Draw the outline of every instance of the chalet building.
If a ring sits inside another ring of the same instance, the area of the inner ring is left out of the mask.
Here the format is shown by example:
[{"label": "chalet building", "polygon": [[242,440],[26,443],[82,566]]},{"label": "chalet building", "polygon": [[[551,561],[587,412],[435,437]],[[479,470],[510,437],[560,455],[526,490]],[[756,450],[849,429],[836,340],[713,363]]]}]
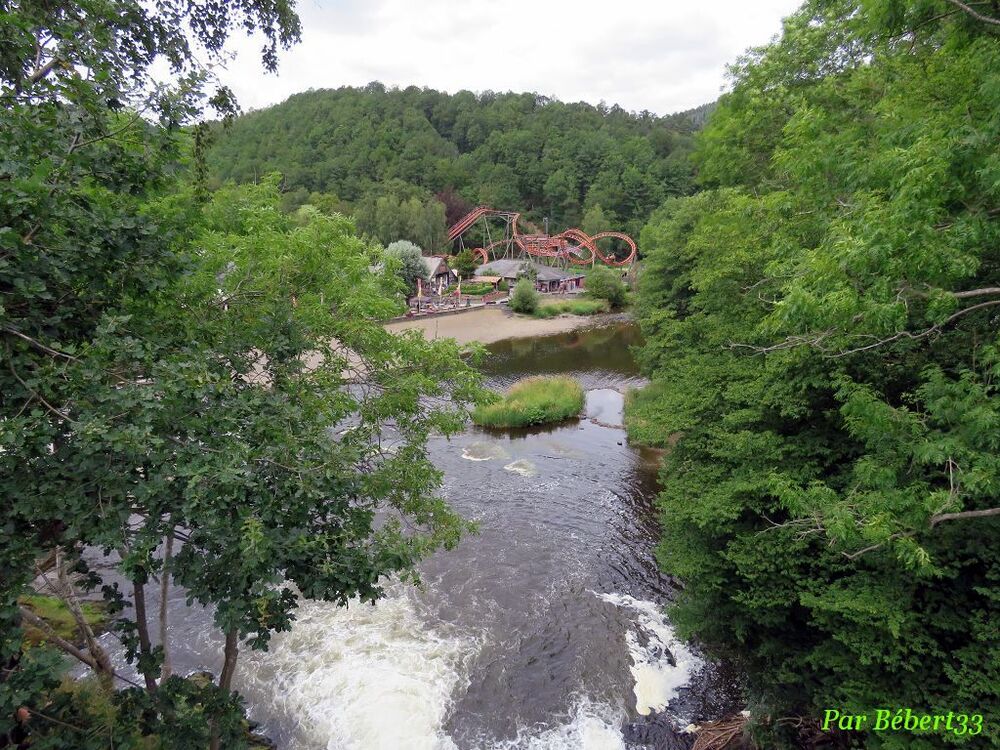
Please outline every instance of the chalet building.
[{"label": "chalet building", "polygon": [[477,279],[481,277],[498,277],[504,279],[511,287],[528,267],[532,268],[536,275],[535,287],[541,292],[578,291],[582,290],[584,281],[584,274],[573,269],[567,270],[544,265],[533,261],[524,260],[500,259],[482,265],[474,272]]},{"label": "chalet building", "polygon": [[425,266],[431,287],[436,291],[442,284],[446,288],[457,279],[457,275],[448,266],[445,256],[421,256]]}]

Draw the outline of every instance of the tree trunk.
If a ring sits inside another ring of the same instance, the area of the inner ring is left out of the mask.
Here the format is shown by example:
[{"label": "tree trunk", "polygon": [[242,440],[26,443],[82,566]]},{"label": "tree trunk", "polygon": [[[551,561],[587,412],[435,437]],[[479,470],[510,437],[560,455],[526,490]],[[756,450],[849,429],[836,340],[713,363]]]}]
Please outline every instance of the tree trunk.
[{"label": "tree trunk", "polygon": [[172,667],[169,654],[167,628],[168,630],[168,594],[170,577],[169,566],[171,560],[173,547],[173,528],[170,528],[165,538],[164,554],[162,563],[160,583],[160,591],[161,597],[159,617],[159,629],[161,646],[163,651],[163,660],[161,668],[161,679],[165,680],[171,675]]},{"label": "tree trunk", "polygon": [[[152,652],[147,615],[144,584],[133,580],[133,597],[140,648],[140,660],[147,661],[152,656]],[[140,666],[140,671],[143,675],[147,690],[152,694],[157,690],[157,683],[154,675],[148,665]]]},{"label": "tree trunk", "polygon": [[[238,654],[238,630],[234,628],[226,632],[223,669],[219,681],[219,687],[226,692],[230,692],[232,679],[235,671]],[[210,750],[220,750],[220,736],[217,717],[212,720]]]}]

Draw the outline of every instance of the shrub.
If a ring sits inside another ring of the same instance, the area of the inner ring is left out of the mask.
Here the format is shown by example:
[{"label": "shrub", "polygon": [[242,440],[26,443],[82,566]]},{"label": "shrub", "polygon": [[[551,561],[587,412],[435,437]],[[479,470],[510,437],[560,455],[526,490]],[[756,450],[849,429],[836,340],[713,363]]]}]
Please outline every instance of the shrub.
[{"label": "shrub", "polygon": [[453,257],[451,261],[451,266],[455,271],[459,275],[464,279],[471,279],[478,265],[476,257],[470,249],[464,249]]},{"label": "shrub", "polygon": [[617,271],[606,266],[596,266],[586,273],[585,286],[586,294],[592,298],[606,300],[612,308],[619,308],[625,305],[626,301],[627,289],[624,282]]},{"label": "shrub", "polygon": [[664,410],[669,402],[664,396],[669,387],[667,383],[654,380],[641,389],[632,388],[627,391],[625,397],[624,420],[630,443],[659,448],[668,448],[675,439],[663,426],[667,421]]},{"label": "shrub", "polygon": [[398,273],[411,291],[416,288],[417,278],[422,279],[425,283],[429,281],[426,268],[422,259],[422,252],[420,247],[411,242],[404,240],[399,240],[390,244],[386,249],[386,255],[398,258],[401,264]]},{"label": "shrub", "polygon": [[[461,289],[462,294],[474,296],[479,296],[487,294],[494,290],[493,285],[487,282],[469,282],[471,283],[462,282]],[[449,287],[447,293],[454,293],[458,288],[457,283]]]},{"label": "shrub", "polygon": [[477,407],[472,414],[473,423],[483,426],[509,428],[560,422],[578,415],[583,408],[585,399],[582,386],[574,379],[564,376],[530,377],[516,383],[500,401]]},{"label": "shrub", "polygon": [[539,295],[531,281],[527,279],[520,279],[515,286],[510,302],[511,309],[515,312],[527,314],[531,314],[538,308],[539,300]]},{"label": "shrub", "polygon": [[555,317],[562,314],[583,315],[592,315],[607,312],[609,308],[607,300],[583,299],[577,300],[567,300],[541,305],[531,314],[535,317],[545,319]]}]

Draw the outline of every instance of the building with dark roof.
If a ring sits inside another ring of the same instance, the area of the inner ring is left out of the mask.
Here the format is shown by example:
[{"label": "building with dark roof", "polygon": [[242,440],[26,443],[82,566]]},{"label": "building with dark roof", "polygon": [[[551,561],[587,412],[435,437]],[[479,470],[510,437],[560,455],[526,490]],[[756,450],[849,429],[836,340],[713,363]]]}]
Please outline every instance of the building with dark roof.
[{"label": "building with dark roof", "polygon": [[566,270],[541,264],[531,260],[500,259],[482,265],[474,271],[476,277],[486,276],[502,278],[510,284],[516,283],[518,279],[529,267],[535,271],[535,287],[544,292],[569,291],[581,290],[583,286],[584,274],[574,269]]}]

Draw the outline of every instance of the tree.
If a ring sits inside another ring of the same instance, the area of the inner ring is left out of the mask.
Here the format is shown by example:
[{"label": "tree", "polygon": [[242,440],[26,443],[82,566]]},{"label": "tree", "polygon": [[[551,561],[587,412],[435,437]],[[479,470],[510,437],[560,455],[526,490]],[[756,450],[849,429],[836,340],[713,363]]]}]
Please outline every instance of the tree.
[{"label": "tree", "polygon": [[470,249],[464,249],[451,258],[451,264],[456,273],[464,279],[468,279],[472,277],[479,264],[476,262],[476,258]]},{"label": "tree", "polygon": [[[787,20],[781,41],[752,53],[735,65],[735,82],[698,140],[698,170],[708,189],[693,197],[669,200],[655,213],[641,235],[645,256],[637,306],[646,342],[640,359],[655,385],[650,406],[664,441],[673,438],[663,468],[661,565],[686,583],[671,615],[683,631],[743,665],[753,717],[820,717],[823,706],[921,705],[927,713],[946,713],[951,705],[993,706],[997,703],[996,632],[987,624],[996,616],[1000,554],[983,540],[995,537],[1000,480],[995,423],[1000,407],[994,369],[997,362],[995,181],[987,180],[999,127],[997,92],[986,83],[1000,63],[997,41],[983,26],[940,4],[811,2]],[[871,747],[930,748],[949,743],[996,747],[1000,739],[984,731],[981,737],[874,735]],[[768,739],[796,743],[788,722],[771,722]]]},{"label": "tree", "polygon": [[603,265],[596,265],[587,272],[585,280],[585,289],[588,296],[597,299],[607,300],[611,308],[619,308],[625,305],[627,297],[627,290],[620,272]]},{"label": "tree", "polygon": [[594,205],[586,210],[580,228],[589,235],[594,235],[604,231],[612,230],[614,223],[614,219],[599,205]]},{"label": "tree", "polygon": [[[462,405],[476,391],[476,380],[451,346],[388,336],[376,321],[397,311],[398,280],[368,271],[378,253],[353,236],[350,221],[313,212],[294,225],[280,211],[276,177],[254,187],[227,190],[203,209],[203,185],[185,189],[169,180],[186,161],[196,179],[205,132],[196,126],[190,142],[178,128],[199,115],[206,72],[189,56],[188,39],[198,39],[215,61],[231,27],[263,31],[265,67],[274,68],[276,46],[294,40],[299,25],[287,2],[190,3],[167,7],[136,3],[21,4],[1,18],[0,123],[5,155],[0,172],[0,492],[7,502],[0,534],[0,733],[30,731],[33,743],[55,748],[126,746],[156,738],[164,748],[242,746],[241,699],[230,688],[239,648],[265,648],[271,633],[290,627],[297,601],[290,582],[305,596],[337,601],[378,598],[380,575],[396,570],[405,576],[418,556],[454,540],[463,526],[432,493],[439,473],[427,462],[423,442],[429,430],[448,432],[462,423]],[[195,600],[212,606],[225,640],[224,667],[216,683],[183,679],[165,669],[168,644],[158,642],[145,601],[149,585],[167,577]],[[17,602],[49,551],[60,596],[75,613],[79,588],[101,589],[116,620],[113,626],[142,682],[110,693],[117,669],[78,616],[86,649],[54,636]],[[48,640],[96,673],[98,682],[59,688],[58,664],[46,649],[22,649],[23,622],[41,627]],[[150,63],[165,57],[179,76],[178,87],[151,92]],[[397,422],[401,450],[390,455],[376,450],[384,418]],[[113,553],[110,572],[88,566],[83,551]],[[354,428],[331,440],[329,428],[342,422]],[[222,91],[213,102],[231,111],[232,99]],[[368,384],[360,394],[346,387],[354,377]]]},{"label": "tree", "polygon": [[529,314],[533,312],[537,309],[539,302],[539,295],[530,279],[524,278],[520,278],[516,284],[510,298],[510,307],[515,312],[525,314]]},{"label": "tree", "polygon": [[397,240],[389,245],[386,249],[386,257],[394,259],[396,271],[411,294],[416,288],[418,278],[426,285],[430,281],[427,268],[424,262],[421,249],[411,242],[404,240]]}]

